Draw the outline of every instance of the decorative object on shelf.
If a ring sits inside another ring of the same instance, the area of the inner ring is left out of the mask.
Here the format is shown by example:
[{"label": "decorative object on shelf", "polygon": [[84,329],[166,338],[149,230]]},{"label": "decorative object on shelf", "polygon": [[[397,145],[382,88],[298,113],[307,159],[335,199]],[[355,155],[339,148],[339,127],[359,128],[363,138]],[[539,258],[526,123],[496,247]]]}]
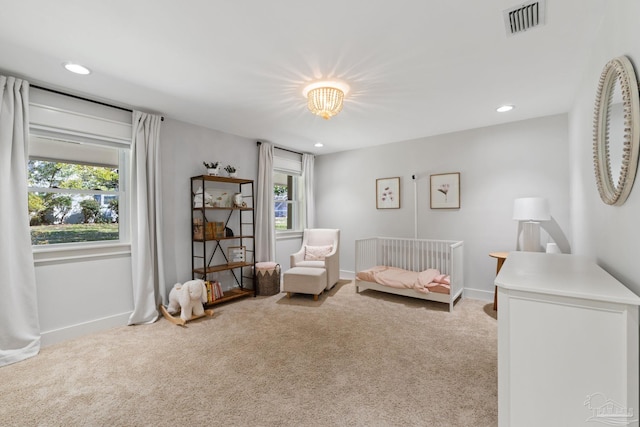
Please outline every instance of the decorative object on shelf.
[{"label": "decorative object on shelf", "polygon": [[[633,186],[638,162],[638,153],[640,141],[640,105],[638,88],[635,71],[629,59],[623,55],[609,61],[605,66],[600,77],[595,101],[593,158],[597,186],[600,196],[604,203],[611,205],[622,205],[626,200]],[[610,135],[613,144],[616,148],[614,153],[610,148]]]},{"label": "decorative object on shelf", "polygon": [[312,113],[321,117],[327,120],[336,115],[342,110],[344,97],[348,94],[350,87],[343,82],[337,81],[318,81],[306,86],[303,91],[303,95],[307,98],[308,102],[307,104],[308,108]]},{"label": "decorative object on shelf", "polygon": [[430,175],[430,209],[460,209],[460,173],[444,173]]},{"label": "decorative object on shelf", "polygon": [[400,177],[393,177],[391,178],[384,178],[376,179],[376,209],[400,209]]},{"label": "decorative object on shelf", "polygon": [[246,246],[230,246],[228,249],[228,264],[241,264],[245,262],[246,258]]},{"label": "decorative object on shelf", "polygon": [[220,162],[216,161],[217,162],[203,162],[204,165],[207,169],[208,175],[211,176],[218,176],[219,172]]},{"label": "decorative object on shelf", "polygon": [[[194,218],[193,223],[193,239],[198,240],[203,240],[208,233],[205,233],[204,228],[203,220],[200,218]],[[211,233],[213,233],[213,230],[211,230]]]},{"label": "decorative object on shelf", "polygon": [[169,293],[169,303],[167,307],[167,312],[172,315],[177,314],[180,310],[180,318],[185,322],[191,320],[193,316],[201,316],[205,314],[203,304],[207,302],[207,291],[204,280],[196,279],[185,282],[184,284],[176,283]]},{"label": "decorative object on shelf", "polygon": [[[203,208],[203,190],[201,185],[194,194],[193,205],[194,208]],[[204,206],[213,206],[213,195],[206,191],[204,193]]]},{"label": "decorative object on shelf", "polygon": [[234,234],[231,228],[227,227],[225,227],[225,237],[234,237]]},{"label": "decorative object on shelf", "polygon": [[246,208],[247,206],[246,202],[243,201],[243,197],[242,193],[235,193],[232,198],[233,202],[233,207],[238,208]]},{"label": "decorative object on shelf", "polygon": [[205,192],[205,207],[213,207],[226,208],[231,207],[231,195],[227,191],[216,189],[208,189],[209,198],[207,198]]},{"label": "decorative object on shelf", "polygon": [[540,221],[548,221],[551,219],[548,199],[539,197],[515,198],[514,205],[514,210],[513,219],[519,221],[523,221],[523,245],[522,250],[532,252],[542,252],[540,240]]},{"label": "decorative object on shelf", "polygon": [[235,167],[231,165],[228,165],[224,168],[227,173],[228,173],[229,177],[237,177],[237,172]]}]

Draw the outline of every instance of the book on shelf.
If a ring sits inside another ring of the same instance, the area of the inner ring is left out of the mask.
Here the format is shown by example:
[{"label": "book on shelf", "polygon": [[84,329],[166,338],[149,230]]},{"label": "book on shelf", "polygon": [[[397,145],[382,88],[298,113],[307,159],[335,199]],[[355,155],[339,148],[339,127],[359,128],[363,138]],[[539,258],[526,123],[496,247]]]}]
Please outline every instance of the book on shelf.
[{"label": "book on shelf", "polygon": [[209,281],[205,281],[205,285],[207,292],[207,302],[208,304],[212,303],[214,299],[213,294],[213,287],[211,282]]},{"label": "book on shelf", "polygon": [[206,281],[207,293],[207,303],[211,303],[223,297],[224,295],[220,282],[216,281]]},{"label": "book on shelf", "polygon": [[204,221],[200,218],[193,218],[193,238],[197,240],[210,240],[224,238],[225,236],[225,222],[216,222]]},{"label": "book on shelf", "polygon": [[220,282],[216,281],[208,281],[204,283],[206,283],[207,291],[207,303],[211,303],[217,300],[222,298],[224,295]]},{"label": "book on shelf", "polygon": [[220,282],[216,281],[214,283],[213,281],[213,286],[214,300],[222,298],[224,295],[221,286]]}]

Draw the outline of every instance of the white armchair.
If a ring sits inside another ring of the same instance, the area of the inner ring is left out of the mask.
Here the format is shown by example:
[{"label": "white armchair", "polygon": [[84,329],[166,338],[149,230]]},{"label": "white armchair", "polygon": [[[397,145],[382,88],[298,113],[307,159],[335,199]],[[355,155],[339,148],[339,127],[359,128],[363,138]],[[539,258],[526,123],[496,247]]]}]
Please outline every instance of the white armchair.
[{"label": "white armchair", "polygon": [[340,273],[339,252],[340,229],[305,229],[303,236],[302,246],[300,250],[290,256],[290,267],[304,267],[325,268],[327,280],[326,290],[330,289],[338,282]]}]

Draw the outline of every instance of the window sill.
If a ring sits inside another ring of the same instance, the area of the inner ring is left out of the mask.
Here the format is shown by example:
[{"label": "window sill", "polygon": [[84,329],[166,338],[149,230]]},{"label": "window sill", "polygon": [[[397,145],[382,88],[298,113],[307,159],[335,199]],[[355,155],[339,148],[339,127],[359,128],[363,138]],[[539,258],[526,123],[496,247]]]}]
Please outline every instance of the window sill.
[{"label": "window sill", "polygon": [[302,238],[303,234],[303,231],[276,231],[276,240],[281,240],[298,239]]},{"label": "window sill", "polygon": [[56,246],[40,247],[36,246],[32,248],[35,265],[44,264],[56,264],[109,258],[114,257],[131,256],[131,245],[128,243],[113,243],[109,244],[101,243],[99,244],[87,244],[64,246]]}]

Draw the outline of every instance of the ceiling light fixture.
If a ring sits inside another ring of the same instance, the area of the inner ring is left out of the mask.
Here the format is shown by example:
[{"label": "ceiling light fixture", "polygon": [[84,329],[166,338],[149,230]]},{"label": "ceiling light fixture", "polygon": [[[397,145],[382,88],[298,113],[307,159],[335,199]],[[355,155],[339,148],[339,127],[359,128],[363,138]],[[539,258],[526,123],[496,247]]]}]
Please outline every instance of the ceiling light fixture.
[{"label": "ceiling light fixture", "polygon": [[63,64],[63,65],[65,69],[76,74],[84,75],[88,75],[92,72],[87,68],[79,64],[70,62],[67,62]]},{"label": "ceiling light fixture", "polygon": [[506,112],[510,111],[514,109],[514,106],[512,105],[502,105],[495,110],[498,112]]},{"label": "ceiling light fixture", "polygon": [[320,142],[318,142],[314,144],[315,147],[320,148],[324,146],[324,144]]},{"label": "ceiling light fixture", "polygon": [[336,81],[319,81],[311,84],[304,88],[303,94],[308,100],[307,106],[311,112],[327,120],[336,115],[342,110],[344,98],[349,90],[349,86],[344,83]]}]

